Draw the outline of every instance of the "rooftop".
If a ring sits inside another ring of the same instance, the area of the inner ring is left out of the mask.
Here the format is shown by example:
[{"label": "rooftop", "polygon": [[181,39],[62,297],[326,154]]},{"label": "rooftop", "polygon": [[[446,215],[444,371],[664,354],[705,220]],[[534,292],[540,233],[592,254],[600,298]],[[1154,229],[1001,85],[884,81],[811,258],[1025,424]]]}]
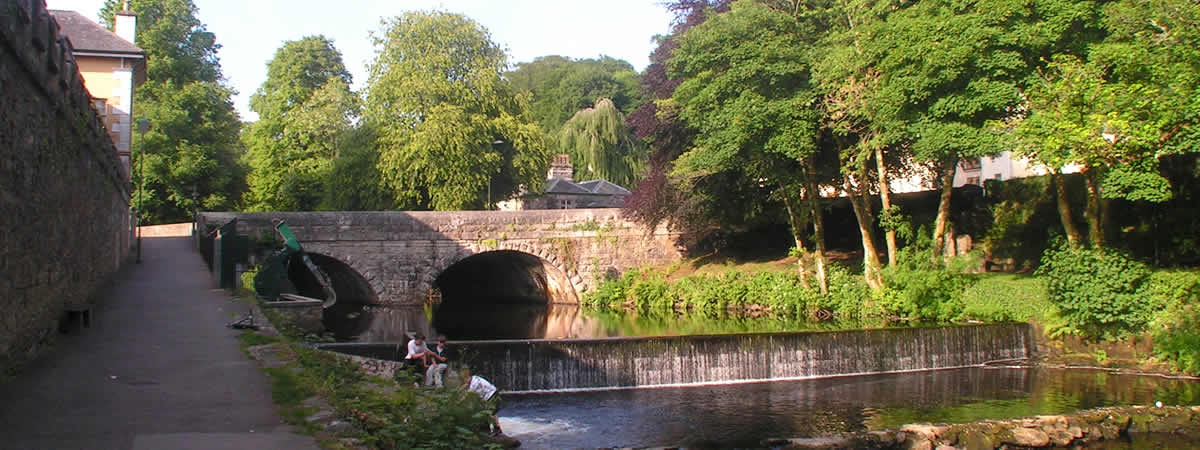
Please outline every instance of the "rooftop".
[{"label": "rooftop", "polygon": [[75,11],[59,10],[49,10],[50,15],[55,19],[59,26],[61,34],[67,37],[76,53],[98,53],[118,55],[127,55],[133,57],[145,56],[143,50]]}]

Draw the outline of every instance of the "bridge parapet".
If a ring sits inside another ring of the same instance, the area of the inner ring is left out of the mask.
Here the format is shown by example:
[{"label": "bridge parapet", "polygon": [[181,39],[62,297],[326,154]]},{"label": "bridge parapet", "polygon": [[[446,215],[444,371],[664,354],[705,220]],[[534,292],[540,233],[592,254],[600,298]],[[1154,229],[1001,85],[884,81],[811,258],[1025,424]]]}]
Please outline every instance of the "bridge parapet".
[{"label": "bridge parapet", "polygon": [[564,275],[575,292],[582,293],[594,288],[596,279],[619,274],[629,269],[650,264],[668,264],[680,260],[683,252],[676,246],[677,235],[663,226],[651,230],[622,217],[617,209],[574,209],[570,210],[419,212],[302,212],[256,213],[206,212],[199,214],[198,225],[200,230],[238,218],[238,232],[257,240],[273,239],[273,220],[284,219],[307,250],[341,260],[364,276],[383,303],[402,305],[420,304],[428,297],[439,274],[452,265],[475,254],[501,250],[517,251],[537,256]]}]

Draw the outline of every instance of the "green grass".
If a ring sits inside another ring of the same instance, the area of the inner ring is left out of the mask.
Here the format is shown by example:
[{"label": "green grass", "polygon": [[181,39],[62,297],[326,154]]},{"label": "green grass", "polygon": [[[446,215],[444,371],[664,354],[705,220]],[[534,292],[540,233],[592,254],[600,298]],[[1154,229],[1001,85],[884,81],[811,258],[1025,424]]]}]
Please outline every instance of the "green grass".
[{"label": "green grass", "polygon": [[989,322],[1016,321],[1035,321],[1041,323],[1054,322],[1057,315],[1057,308],[1049,301],[1044,281],[1031,276],[1011,274],[985,274],[963,293],[964,308],[963,313],[964,318]]}]

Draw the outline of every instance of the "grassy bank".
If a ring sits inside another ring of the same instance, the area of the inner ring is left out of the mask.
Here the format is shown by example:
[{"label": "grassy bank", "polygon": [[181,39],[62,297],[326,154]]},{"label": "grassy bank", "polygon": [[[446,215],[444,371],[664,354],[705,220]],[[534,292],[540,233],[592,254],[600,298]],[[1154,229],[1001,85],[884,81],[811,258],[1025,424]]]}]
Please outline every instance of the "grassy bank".
[{"label": "grassy bank", "polygon": [[730,317],[773,317],[793,320],[836,321],[858,326],[878,326],[900,323],[1032,322],[1046,337],[1045,346],[1056,363],[1135,368],[1200,374],[1200,272],[1181,270],[1153,270],[1118,253],[1059,249],[1047,253],[1044,265],[1036,274],[974,273],[967,269],[980,266],[966,257],[941,267],[922,254],[902,254],[898,264],[885,270],[886,289],[870,290],[859,276],[838,263],[830,267],[828,294],[820,294],[811,275],[805,280],[798,275],[794,258],[751,262],[695,260],[670,266],[629,271],[620,278],[605,280],[582,301],[586,307],[599,311],[642,317],[688,317],[703,320]]},{"label": "grassy bank", "polygon": [[264,370],[272,380],[272,397],[285,421],[315,436],[323,448],[438,449],[483,448],[503,448],[490,442],[484,432],[490,422],[490,412],[476,395],[454,387],[431,389],[414,386],[415,377],[403,372],[394,379],[367,376],[357,364],[334,353],[311,348],[277,316],[270,321],[285,333],[273,336],[269,331],[246,331],[240,336],[243,350],[264,363]]}]

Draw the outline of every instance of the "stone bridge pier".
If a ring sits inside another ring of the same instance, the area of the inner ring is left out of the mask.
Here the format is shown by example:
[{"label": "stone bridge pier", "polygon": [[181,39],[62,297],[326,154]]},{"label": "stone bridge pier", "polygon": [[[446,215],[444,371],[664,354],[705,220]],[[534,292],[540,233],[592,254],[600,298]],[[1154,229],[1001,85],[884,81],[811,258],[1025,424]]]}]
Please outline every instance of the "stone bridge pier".
[{"label": "stone bridge pier", "polygon": [[267,249],[276,241],[272,220],[284,219],[306,251],[333,279],[339,298],[364,303],[402,306],[424,304],[433,297],[471,297],[487,303],[532,303],[577,304],[584,293],[595,288],[596,280],[618,275],[630,269],[652,264],[671,264],[684,256],[676,243],[678,236],[664,226],[651,230],[621,217],[618,209],[575,209],[567,210],[424,212],[305,212],[253,213],[201,212],[197,218],[200,231],[237,219],[237,233],[250,237],[252,248]]}]

